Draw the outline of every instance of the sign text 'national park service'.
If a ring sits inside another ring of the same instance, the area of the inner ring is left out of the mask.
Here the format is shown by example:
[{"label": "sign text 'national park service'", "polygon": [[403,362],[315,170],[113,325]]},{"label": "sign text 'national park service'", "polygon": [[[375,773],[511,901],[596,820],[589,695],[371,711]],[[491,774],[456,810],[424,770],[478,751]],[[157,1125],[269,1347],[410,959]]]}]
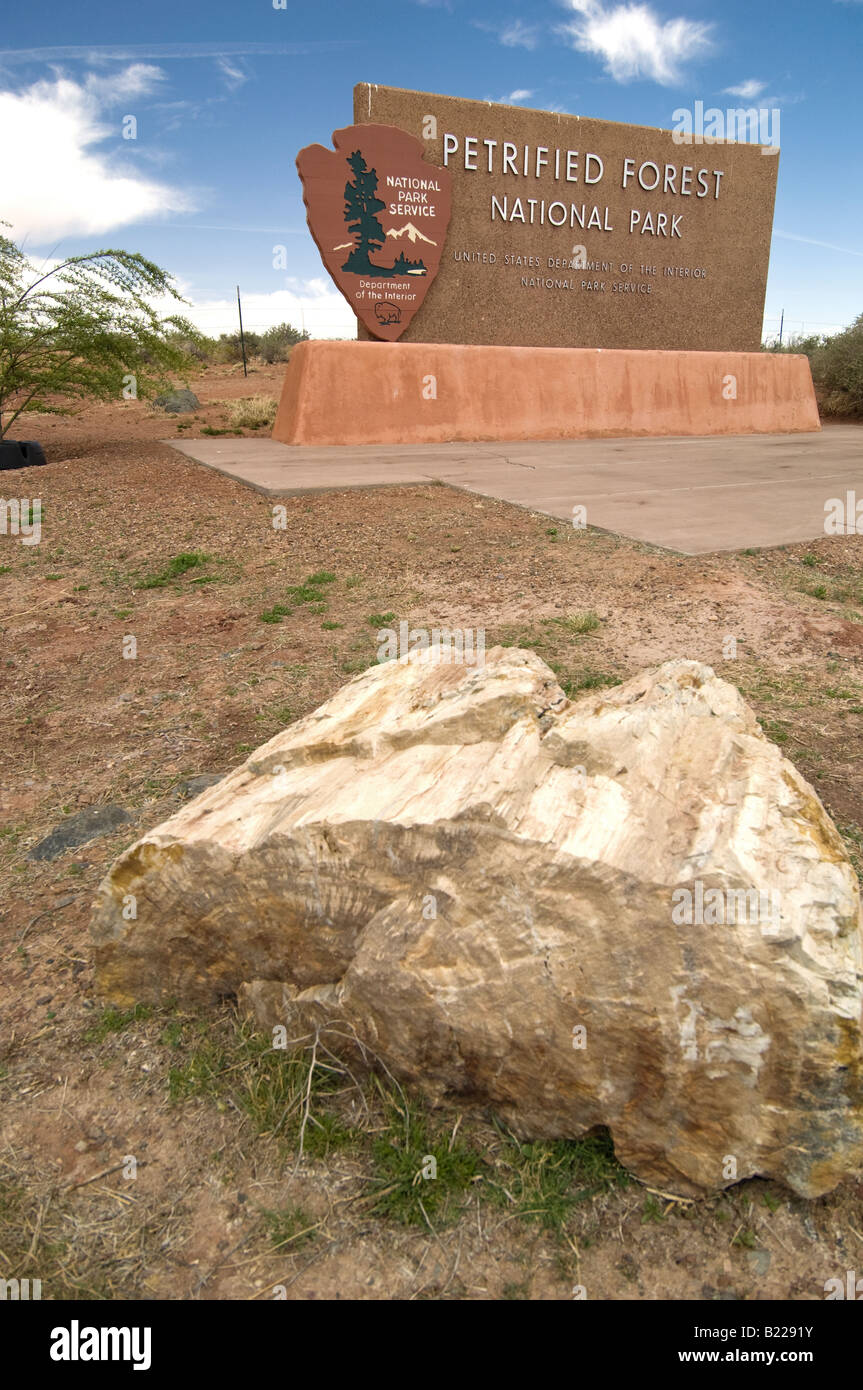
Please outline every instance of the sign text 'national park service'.
[{"label": "sign text 'national park service'", "polygon": [[426,162],[424,142],[399,128],[365,123],[333,132],[334,152],[318,144],[303,148],[296,160],[302,182],[309,226],[328,272],[358,318],[375,337],[393,341],[400,337],[420,308],[439,267],[451,210],[451,179],[448,170]]}]

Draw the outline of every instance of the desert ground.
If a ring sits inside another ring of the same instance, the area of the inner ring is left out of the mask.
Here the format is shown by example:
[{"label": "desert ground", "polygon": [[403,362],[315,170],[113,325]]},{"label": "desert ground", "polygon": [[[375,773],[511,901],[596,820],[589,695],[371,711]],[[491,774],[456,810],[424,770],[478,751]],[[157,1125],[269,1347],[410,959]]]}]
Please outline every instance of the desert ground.
[{"label": "desert ground", "polygon": [[[351,1074],[329,1054],[277,1056],[230,1002],[193,1015],[176,1006],[113,1010],[94,994],[89,919],[95,888],[117,853],[195,794],[195,778],[224,773],[375,660],[375,631],[386,613],[420,626],[485,627],[487,642],[532,647],[552,666],[570,696],[678,655],[704,660],[743,691],[767,731],[812,783],[838,825],[859,873],[863,852],[863,536],[833,537],[777,550],[689,559],[439,486],[320,493],[286,499],[287,528],[273,528],[273,501],[183,458],[163,441],[231,428],[227,402],[246,395],[277,396],[285,367],[257,365],[246,380],[240,367],[211,367],[190,382],[203,404],[194,416],[169,417],[138,401],[85,406],[68,415],[24,417],[13,434],[43,442],[49,466],[2,476],[2,495],[42,499],[42,544],[0,535],[0,685],[3,770],[0,807],[0,1276],[41,1278],[43,1299],[570,1299],[583,1290],[589,1300],[824,1299],[824,1282],[863,1267],[863,1179],[809,1202],[768,1181],[750,1180],[702,1201],[650,1191],[621,1168],[603,1134],[570,1144],[522,1144],[491,1115],[429,1110],[386,1077]],[[129,818],[108,833],[46,859],[28,857],[51,831],[82,809],[118,806]],[[440,1160],[436,1184],[413,1181],[425,1154]],[[123,659],[125,635],[137,637],[137,659]]]}]

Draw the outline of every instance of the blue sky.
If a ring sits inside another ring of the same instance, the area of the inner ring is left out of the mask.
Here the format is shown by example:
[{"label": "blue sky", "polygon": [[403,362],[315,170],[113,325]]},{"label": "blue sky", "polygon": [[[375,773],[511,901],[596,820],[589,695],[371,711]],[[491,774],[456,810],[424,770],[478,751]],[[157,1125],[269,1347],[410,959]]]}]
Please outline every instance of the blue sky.
[{"label": "blue sky", "polygon": [[[772,334],[784,307],[787,332],[833,332],[863,312],[863,180],[861,176],[863,0],[667,0],[625,4],[610,0],[371,0],[369,4],[259,0],[148,0],[147,5],[118,5],[115,0],[45,1],[39,5],[7,6],[0,41],[0,213],[38,259],[113,245],[141,251],[175,273],[201,327],[214,333],[233,327],[235,285],[241,283],[248,327],[263,327],[289,317],[319,336],[353,334],[351,313],[328,280],[306,226],[294,155],[308,142],[328,143],[333,128],[352,123],[352,85],[368,81],[671,129],[675,109],[694,105],[779,107],[782,153],[764,327]],[[275,245],[287,247],[287,269],[273,266]],[[137,123],[135,140],[123,139],[123,121],[131,115]]]}]

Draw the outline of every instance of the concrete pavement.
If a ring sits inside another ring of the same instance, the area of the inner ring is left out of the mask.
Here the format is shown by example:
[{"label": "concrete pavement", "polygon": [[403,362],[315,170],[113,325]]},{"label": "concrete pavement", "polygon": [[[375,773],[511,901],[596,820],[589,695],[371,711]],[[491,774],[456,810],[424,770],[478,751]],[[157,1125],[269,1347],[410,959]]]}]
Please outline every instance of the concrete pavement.
[{"label": "concrete pavement", "polygon": [[824,534],[825,504],[852,491],[863,502],[863,425],[828,425],[818,434],[752,435],[696,438],[651,438],[522,443],[482,443],[403,446],[297,447],[262,438],[166,441],[185,455],[275,498],[319,491],[441,482],[465,491],[506,501],[572,524],[574,508],[584,508],[588,525],[685,554],[772,546],[815,539]]}]

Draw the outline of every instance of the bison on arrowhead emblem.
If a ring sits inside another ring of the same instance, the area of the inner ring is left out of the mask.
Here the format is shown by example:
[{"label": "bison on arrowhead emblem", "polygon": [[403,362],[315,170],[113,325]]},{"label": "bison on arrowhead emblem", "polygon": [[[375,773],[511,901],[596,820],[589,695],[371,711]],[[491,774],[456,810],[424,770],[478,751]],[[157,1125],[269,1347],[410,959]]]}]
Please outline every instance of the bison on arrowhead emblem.
[{"label": "bison on arrowhead emblem", "polygon": [[369,124],[334,131],[332,152],[321,145],[309,145],[298,154],[296,163],[302,182],[309,227],[329,274],[357,316],[374,336],[391,341],[401,336],[421,306],[439,267],[451,210],[451,180],[448,170],[426,162],[423,142],[397,127]]}]

